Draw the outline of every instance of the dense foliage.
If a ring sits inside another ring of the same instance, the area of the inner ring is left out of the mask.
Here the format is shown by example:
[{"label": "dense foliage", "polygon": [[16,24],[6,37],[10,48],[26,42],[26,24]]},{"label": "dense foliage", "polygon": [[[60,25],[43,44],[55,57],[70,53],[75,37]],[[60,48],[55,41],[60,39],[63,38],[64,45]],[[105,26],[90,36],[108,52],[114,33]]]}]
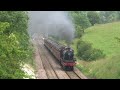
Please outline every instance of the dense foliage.
[{"label": "dense foliage", "polygon": [[100,49],[96,49],[92,48],[91,44],[80,40],[77,42],[77,55],[82,59],[88,61],[99,59],[105,57],[105,53],[104,55],[103,53]]},{"label": "dense foliage", "polygon": [[75,32],[75,36],[78,38],[82,37],[83,34],[85,29],[96,24],[102,24],[112,22],[119,21],[120,19],[120,11],[71,11],[70,14],[72,17],[72,21],[74,22],[76,31]]},{"label": "dense foliage", "polygon": [[87,14],[87,16],[91,24],[92,25],[101,23],[100,22],[100,17],[98,13],[94,11],[89,11]]},{"label": "dense foliage", "polygon": [[74,22],[76,31],[75,32],[76,36],[75,34],[76,37],[81,37],[85,29],[91,26],[91,23],[90,23],[88,18],[86,12],[82,11],[71,11],[70,14],[72,17],[72,21]]},{"label": "dense foliage", "polygon": [[25,77],[25,74],[21,69],[22,62],[26,60],[27,59],[31,59],[32,54],[32,50],[29,44],[30,44],[29,41],[29,36],[27,32],[28,17],[27,12],[19,11],[0,11],[0,40],[1,38],[0,43],[0,65],[1,63],[0,68],[0,78],[21,78]]}]

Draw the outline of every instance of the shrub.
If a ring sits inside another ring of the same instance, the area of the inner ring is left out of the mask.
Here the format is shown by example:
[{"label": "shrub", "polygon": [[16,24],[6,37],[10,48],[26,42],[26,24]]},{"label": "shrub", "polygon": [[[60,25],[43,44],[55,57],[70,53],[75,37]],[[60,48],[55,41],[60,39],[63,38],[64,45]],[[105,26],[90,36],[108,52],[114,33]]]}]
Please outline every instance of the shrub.
[{"label": "shrub", "polygon": [[93,49],[92,52],[91,56],[89,57],[91,57],[90,60],[96,60],[94,59],[104,58],[105,56],[105,54],[99,49]]},{"label": "shrub", "polygon": [[89,43],[85,42],[81,40],[80,39],[77,43],[77,56],[82,59],[88,61],[94,60],[105,57],[105,53],[104,55],[103,52],[99,49],[95,49],[91,47],[93,46]]}]

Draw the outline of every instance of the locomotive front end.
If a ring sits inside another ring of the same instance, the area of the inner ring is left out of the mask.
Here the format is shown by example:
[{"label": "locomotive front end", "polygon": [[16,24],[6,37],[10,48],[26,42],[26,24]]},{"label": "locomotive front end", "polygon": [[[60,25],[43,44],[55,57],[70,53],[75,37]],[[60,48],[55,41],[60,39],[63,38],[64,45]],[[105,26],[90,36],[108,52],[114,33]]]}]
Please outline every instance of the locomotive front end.
[{"label": "locomotive front end", "polygon": [[74,57],[74,52],[70,47],[66,47],[63,53],[63,68],[66,70],[73,70],[74,68],[73,67],[77,64],[75,63],[76,59]]}]

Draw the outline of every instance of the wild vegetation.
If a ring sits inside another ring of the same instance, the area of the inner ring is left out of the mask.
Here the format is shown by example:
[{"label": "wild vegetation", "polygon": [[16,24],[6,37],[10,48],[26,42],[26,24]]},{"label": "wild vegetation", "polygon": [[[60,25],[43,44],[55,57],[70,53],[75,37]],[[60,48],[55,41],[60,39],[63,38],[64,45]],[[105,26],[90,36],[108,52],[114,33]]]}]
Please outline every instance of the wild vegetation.
[{"label": "wild vegetation", "polygon": [[29,36],[27,32],[28,22],[28,17],[27,12],[21,11],[0,11],[0,65],[0,78],[3,79],[19,79],[24,77],[28,77],[22,69],[22,66],[26,60],[32,60],[32,49],[29,40]]}]

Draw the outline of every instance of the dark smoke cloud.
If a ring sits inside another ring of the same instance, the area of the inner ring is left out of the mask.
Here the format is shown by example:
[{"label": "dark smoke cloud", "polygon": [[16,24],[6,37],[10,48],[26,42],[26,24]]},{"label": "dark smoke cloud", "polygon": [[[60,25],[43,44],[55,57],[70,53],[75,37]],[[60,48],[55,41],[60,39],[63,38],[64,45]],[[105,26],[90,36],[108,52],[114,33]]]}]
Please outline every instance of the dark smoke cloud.
[{"label": "dark smoke cloud", "polygon": [[63,11],[30,11],[29,14],[30,19],[29,22],[29,31],[30,35],[34,35],[32,34],[37,33],[45,35],[45,36],[52,35],[56,36],[62,39],[64,38],[64,41],[65,39],[67,43],[70,43],[74,37],[74,26],[71,21],[69,17],[68,18],[68,13]]}]

